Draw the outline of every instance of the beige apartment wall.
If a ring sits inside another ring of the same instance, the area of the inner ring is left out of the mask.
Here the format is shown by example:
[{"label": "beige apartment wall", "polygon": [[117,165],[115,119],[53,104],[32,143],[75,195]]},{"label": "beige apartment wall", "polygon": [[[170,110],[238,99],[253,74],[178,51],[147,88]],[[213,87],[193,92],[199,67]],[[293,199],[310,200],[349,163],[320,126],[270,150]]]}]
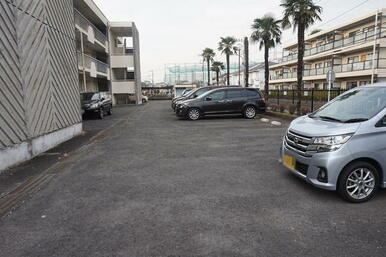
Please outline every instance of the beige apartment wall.
[{"label": "beige apartment wall", "polygon": [[363,25],[359,26],[343,31],[344,38],[345,37],[349,37],[349,34],[356,31],[363,31],[363,29],[368,27],[376,25],[375,24],[375,18],[373,22],[370,22]]}]

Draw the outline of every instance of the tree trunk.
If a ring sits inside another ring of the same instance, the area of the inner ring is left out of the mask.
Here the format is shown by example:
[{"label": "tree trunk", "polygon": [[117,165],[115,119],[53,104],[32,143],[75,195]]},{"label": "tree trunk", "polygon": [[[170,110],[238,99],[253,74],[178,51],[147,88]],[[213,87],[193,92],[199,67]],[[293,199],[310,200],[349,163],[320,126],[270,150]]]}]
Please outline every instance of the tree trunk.
[{"label": "tree trunk", "polygon": [[211,84],[210,77],[210,59],[207,59],[207,63],[208,75],[208,86],[212,85]]},{"label": "tree trunk", "polygon": [[245,81],[245,87],[249,87],[249,44],[248,37],[245,37],[244,40],[244,46],[245,64],[245,73],[244,77]]},{"label": "tree trunk", "polygon": [[266,42],[264,42],[265,50],[264,58],[265,64],[265,82],[264,89],[265,93],[265,97],[268,101],[269,95],[269,50],[268,43]]},{"label": "tree trunk", "polygon": [[226,54],[227,70],[227,84],[229,87],[230,83],[230,55],[228,54]]},{"label": "tree trunk", "polygon": [[304,67],[304,58],[305,42],[304,38],[305,28],[304,23],[300,20],[298,27],[298,53],[297,74],[297,96],[298,100],[297,105],[297,114],[301,116],[302,96],[302,91],[304,87],[303,77]]},{"label": "tree trunk", "polygon": [[216,73],[216,77],[217,85],[219,85],[219,72],[217,69]]}]

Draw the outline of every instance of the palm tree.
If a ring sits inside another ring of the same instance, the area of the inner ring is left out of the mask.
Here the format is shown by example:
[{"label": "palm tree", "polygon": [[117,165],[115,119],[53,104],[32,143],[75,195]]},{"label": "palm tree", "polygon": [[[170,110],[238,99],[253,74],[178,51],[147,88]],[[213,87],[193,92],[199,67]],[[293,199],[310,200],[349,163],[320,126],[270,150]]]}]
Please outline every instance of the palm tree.
[{"label": "palm tree", "polygon": [[251,37],[252,41],[255,42],[260,43],[259,47],[260,49],[264,48],[265,72],[265,95],[268,100],[269,94],[269,49],[275,47],[276,44],[280,43],[281,39],[281,34],[282,34],[280,26],[281,20],[276,20],[272,15],[266,14],[262,18],[258,18],[254,20],[252,27],[253,31]]},{"label": "palm tree", "polygon": [[220,62],[216,61],[212,63],[212,65],[211,70],[215,72],[216,72],[216,77],[217,85],[219,85],[219,75],[222,70],[226,68],[225,67],[223,63],[224,62]]},{"label": "palm tree", "polygon": [[298,52],[297,75],[297,96],[298,100],[297,105],[297,111],[300,115],[301,101],[301,91],[304,86],[303,80],[304,62],[305,40],[305,30],[315,23],[317,20],[321,20],[320,15],[322,11],[322,7],[317,5],[311,0],[283,0],[281,5],[284,9],[284,16],[282,22],[283,28],[287,28],[292,26],[294,30],[297,29],[298,39]]},{"label": "palm tree", "polygon": [[205,48],[200,56],[203,57],[204,62],[207,62],[208,81],[208,85],[210,85],[210,71],[211,73],[210,66],[211,62],[215,61],[214,60],[215,54],[214,50],[209,48]]},{"label": "palm tree", "polygon": [[233,37],[221,37],[221,42],[220,40],[218,50],[222,52],[222,54],[226,54],[227,72],[227,85],[230,85],[230,56],[234,54],[237,50],[235,46],[235,43],[238,41]]}]

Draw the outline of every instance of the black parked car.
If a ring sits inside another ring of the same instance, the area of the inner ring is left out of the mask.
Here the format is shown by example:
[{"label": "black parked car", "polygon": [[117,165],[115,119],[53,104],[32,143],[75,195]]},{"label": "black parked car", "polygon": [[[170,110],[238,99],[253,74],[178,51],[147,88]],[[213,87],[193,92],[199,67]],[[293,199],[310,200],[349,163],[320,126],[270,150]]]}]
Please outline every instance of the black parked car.
[{"label": "black parked car", "polygon": [[258,89],[242,88],[221,88],[219,89],[212,90],[194,99],[187,100],[178,105],[176,111],[177,116],[187,118],[191,120],[197,120],[206,115],[231,114],[241,113],[246,119],[253,119],[258,112],[265,112],[266,108],[265,100],[261,95]]},{"label": "black parked car", "polygon": [[82,111],[83,109],[85,115],[95,114],[97,115],[99,119],[103,119],[104,115],[109,114],[107,115],[112,115],[112,102],[110,93],[102,92],[91,92],[89,93],[81,93],[81,99]]},{"label": "black parked car", "polygon": [[[211,90],[225,87],[223,86],[206,86],[208,87],[203,87],[195,89],[189,92],[187,95],[172,99],[172,107],[175,111],[176,110],[176,106],[180,103],[187,100],[196,98],[206,93]],[[240,87],[238,86],[227,86],[230,87]]]}]

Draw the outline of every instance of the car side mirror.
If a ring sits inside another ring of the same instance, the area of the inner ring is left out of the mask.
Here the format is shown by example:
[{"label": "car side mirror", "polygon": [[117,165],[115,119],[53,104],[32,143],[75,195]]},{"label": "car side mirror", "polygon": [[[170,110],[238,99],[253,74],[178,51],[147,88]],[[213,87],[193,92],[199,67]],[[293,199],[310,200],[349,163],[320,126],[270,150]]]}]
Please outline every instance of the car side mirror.
[{"label": "car side mirror", "polygon": [[102,96],[101,101],[104,101],[106,99],[103,97]]},{"label": "car side mirror", "polygon": [[208,101],[212,101],[212,97],[206,97],[206,99],[204,100]]}]

